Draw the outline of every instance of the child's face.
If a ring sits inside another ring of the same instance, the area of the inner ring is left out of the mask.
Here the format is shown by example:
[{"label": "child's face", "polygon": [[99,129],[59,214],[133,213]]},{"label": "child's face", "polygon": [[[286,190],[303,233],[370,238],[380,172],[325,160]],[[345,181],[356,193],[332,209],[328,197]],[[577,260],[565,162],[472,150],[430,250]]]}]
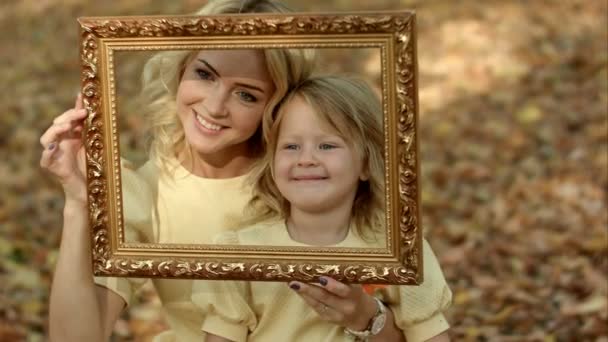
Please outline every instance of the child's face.
[{"label": "child's face", "polygon": [[334,131],[318,118],[313,109],[303,98],[297,96],[284,106],[284,116],[279,128],[274,165],[274,173],[275,181],[280,192],[290,203],[292,212],[298,210],[309,212],[324,212],[329,211],[337,207],[352,206],[358,186],[359,180],[366,180],[361,156]]},{"label": "child's face", "polygon": [[179,85],[176,98],[178,114],[184,129],[186,140],[194,150],[203,155],[213,155],[229,158],[248,152],[248,139],[253,135],[260,124],[264,108],[274,91],[274,86],[266,67],[264,53],[260,50],[202,50],[186,65],[182,79]]}]

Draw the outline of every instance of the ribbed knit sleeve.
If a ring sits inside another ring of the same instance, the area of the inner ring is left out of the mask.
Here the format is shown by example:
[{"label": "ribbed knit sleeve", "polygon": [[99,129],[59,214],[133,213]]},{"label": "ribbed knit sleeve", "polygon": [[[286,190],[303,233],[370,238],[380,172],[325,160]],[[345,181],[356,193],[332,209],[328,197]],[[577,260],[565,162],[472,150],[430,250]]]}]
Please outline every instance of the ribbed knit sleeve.
[{"label": "ribbed knit sleeve", "polygon": [[395,323],[403,332],[408,342],[424,341],[439,334],[448,329],[449,325],[441,313],[450,306],[452,299],[452,294],[446,282],[438,262],[427,241],[423,239],[423,250],[424,282],[418,286],[389,286],[379,291],[380,298],[389,305],[395,317]]},{"label": "ribbed knit sleeve", "polygon": [[[192,300],[197,307],[203,311],[205,317],[200,330],[226,338],[232,341],[241,342],[247,341],[247,336],[257,325],[257,319],[255,314],[250,306],[251,296],[251,289],[248,282],[242,281],[223,281],[202,280],[194,282],[192,290]],[[213,240],[215,244],[239,244],[238,237],[235,232],[227,232],[221,234]]]},{"label": "ribbed knit sleeve", "polygon": [[192,295],[192,300],[196,306],[204,312],[204,319],[201,328],[205,332],[226,338],[232,341],[241,342],[247,341],[247,336],[257,325],[257,320],[255,315],[249,305],[250,292],[247,282],[241,281],[195,281],[193,286]]}]

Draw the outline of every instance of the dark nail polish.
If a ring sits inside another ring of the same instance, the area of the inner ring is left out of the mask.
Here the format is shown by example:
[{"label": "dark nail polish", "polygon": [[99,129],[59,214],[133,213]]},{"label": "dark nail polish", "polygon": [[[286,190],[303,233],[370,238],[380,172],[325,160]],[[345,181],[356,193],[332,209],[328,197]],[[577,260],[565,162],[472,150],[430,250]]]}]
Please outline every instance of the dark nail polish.
[{"label": "dark nail polish", "polygon": [[292,283],[294,284],[289,285],[291,289],[296,290],[296,291],[300,289],[300,285],[296,283]]},{"label": "dark nail polish", "polygon": [[54,143],[49,144],[48,146],[48,150],[53,150],[55,148],[56,144],[57,143],[52,142]]},{"label": "dark nail polish", "polygon": [[319,278],[319,282],[322,286],[326,286],[328,282],[327,279],[326,279],[322,277]]}]

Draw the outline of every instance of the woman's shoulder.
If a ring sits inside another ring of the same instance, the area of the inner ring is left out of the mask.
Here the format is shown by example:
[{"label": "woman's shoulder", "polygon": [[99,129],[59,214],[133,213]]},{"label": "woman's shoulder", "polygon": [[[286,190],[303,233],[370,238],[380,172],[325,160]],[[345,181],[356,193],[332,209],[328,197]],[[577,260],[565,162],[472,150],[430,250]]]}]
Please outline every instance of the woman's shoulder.
[{"label": "woman's shoulder", "polygon": [[158,178],[160,173],[160,167],[151,159],[147,161],[136,170],[137,174],[144,179],[147,183],[151,185],[155,183]]},{"label": "woman's shoulder", "polygon": [[137,168],[131,163],[125,159],[121,159],[121,177],[122,209],[126,231],[126,241],[144,241],[149,242],[154,240],[154,235],[151,230],[152,226],[152,214],[154,206],[154,192],[150,184],[140,172],[141,168]]},{"label": "woman's shoulder", "polygon": [[148,182],[149,178],[156,178],[160,170],[152,160],[148,160],[142,164],[138,166],[134,163],[126,159],[121,157],[120,160],[121,173],[122,177],[133,177]]},{"label": "woman's shoulder", "polygon": [[134,164],[127,160],[122,157],[120,161],[121,168],[120,172],[121,176],[123,192],[133,192],[133,194],[141,194],[149,192],[149,186],[150,184],[142,173],[141,171],[145,166],[137,168]]}]

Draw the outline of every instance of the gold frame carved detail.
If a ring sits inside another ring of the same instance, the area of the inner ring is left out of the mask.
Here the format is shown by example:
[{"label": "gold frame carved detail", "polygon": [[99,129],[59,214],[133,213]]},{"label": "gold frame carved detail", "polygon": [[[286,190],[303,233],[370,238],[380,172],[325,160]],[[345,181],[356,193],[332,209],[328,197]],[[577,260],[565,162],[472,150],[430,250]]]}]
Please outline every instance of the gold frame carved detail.
[{"label": "gold frame carved detail", "polygon": [[[88,114],[85,130],[88,192],[94,275],[111,276],[282,281],[296,280],[311,281],[323,275],[351,283],[402,284],[416,285],[422,283],[422,235],[419,210],[419,170],[417,136],[418,109],[415,16],[412,11],[394,12],[329,14],[271,14],[219,16],[100,17],[80,18],[80,49],[82,92]],[[230,48],[249,48],[374,47],[381,49],[385,141],[387,249],[316,248],[204,245],[150,244],[123,242],[119,146],[117,140],[116,107],[114,102],[113,53],[120,50],[152,50],[175,49]]]}]

